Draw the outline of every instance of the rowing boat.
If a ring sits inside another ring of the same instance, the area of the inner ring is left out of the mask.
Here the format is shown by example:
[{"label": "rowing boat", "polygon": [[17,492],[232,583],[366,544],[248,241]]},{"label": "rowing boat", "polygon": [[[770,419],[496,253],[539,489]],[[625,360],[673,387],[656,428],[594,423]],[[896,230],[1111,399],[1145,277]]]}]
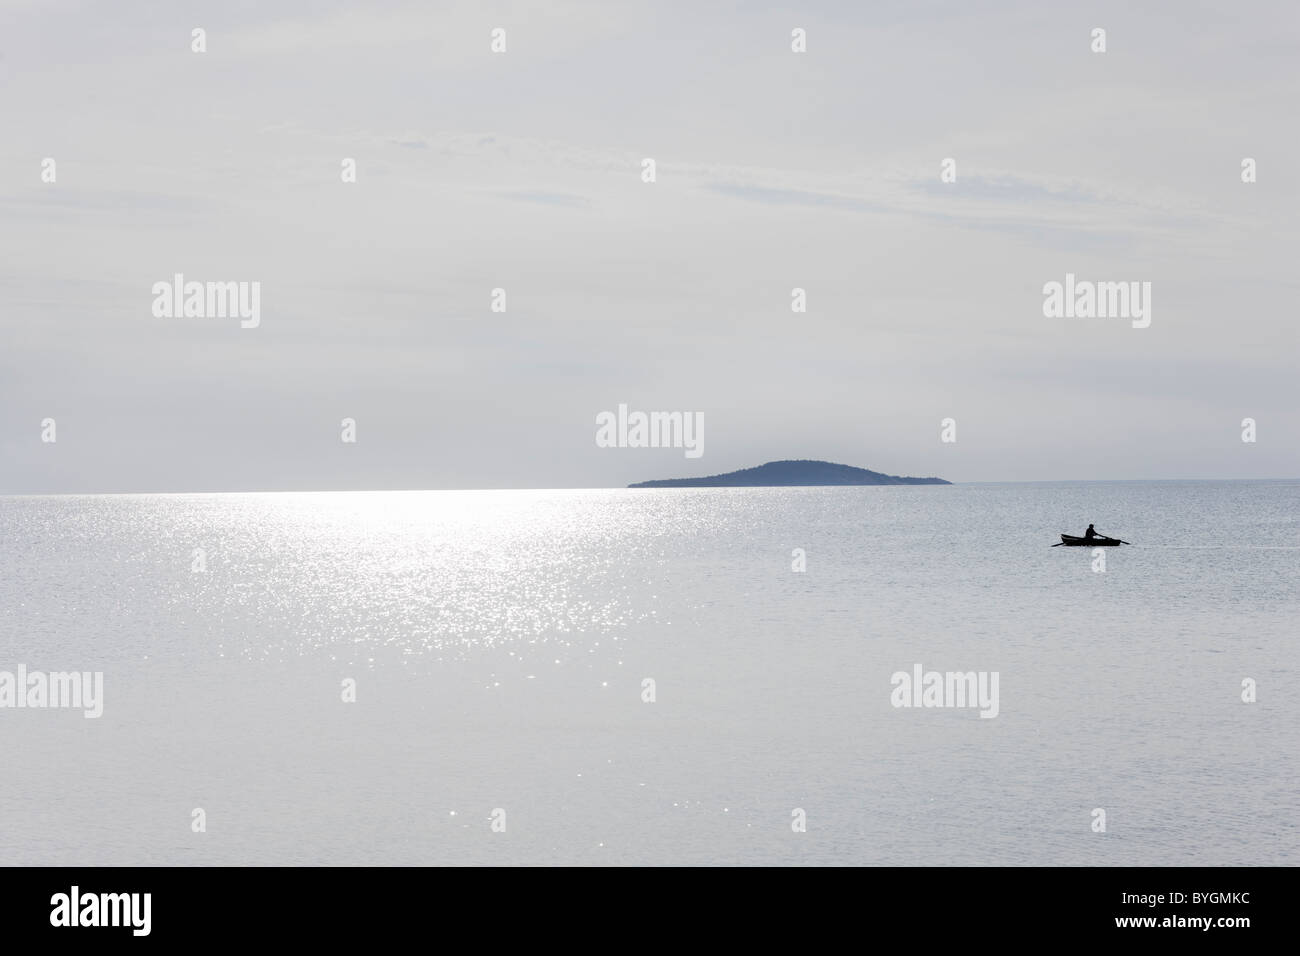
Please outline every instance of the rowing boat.
[{"label": "rowing boat", "polygon": [[1080,546],[1103,547],[1119,546],[1123,543],[1118,539],[1098,536],[1090,539],[1085,537],[1075,536],[1061,533],[1062,544],[1068,546]]}]

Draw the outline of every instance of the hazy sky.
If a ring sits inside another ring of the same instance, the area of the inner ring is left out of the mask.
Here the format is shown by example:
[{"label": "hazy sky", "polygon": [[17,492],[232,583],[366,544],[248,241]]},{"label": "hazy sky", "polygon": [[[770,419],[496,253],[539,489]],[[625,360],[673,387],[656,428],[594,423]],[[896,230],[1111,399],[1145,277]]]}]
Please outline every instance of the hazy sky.
[{"label": "hazy sky", "polygon": [[[1297,303],[1300,5],[1280,3],[847,2],[843,3],[86,3],[0,2],[0,492],[597,486],[732,470],[778,458],[817,457],[894,473],[962,480],[1300,476]],[[237,319],[153,317],[151,286],[179,272],[191,280],[261,282],[261,326],[244,330]],[[1070,272],[1085,280],[1152,282],[1152,321],[1044,318],[1042,286]],[[597,448],[595,416],[622,403],[634,409],[704,413],[704,451]],[[791,288],[807,289],[808,313],[791,313]],[[1241,183],[1242,158],[1258,161],[1258,183]],[[357,159],[357,183],[341,182],[342,158]],[[207,53],[190,52],[193,28],[207,30]],[[956,159],[957,183],[939,181],[943,158]],[[356,444],[341,442],[341,419],[357,420]],[[1107,30],[1105,54],[1090,51],[1093,27]],[[793,28],[807,30],[807,53],[791,52]],[[940,420],[952,417],[958,441],[940,442]],[[507,312],[490,311],[492,289],[506,289]],[[1257,420],[1257,442],[1240,441],[1244,417]],[[641,182],[644,157],[656,159],[657,182]],[[506,30],[507,53],[489,50],[496,27]],[[57,421],[57,442],[41,442],[43,419]],[[45,157],[56,160],[56,183],[40,181]]]}]

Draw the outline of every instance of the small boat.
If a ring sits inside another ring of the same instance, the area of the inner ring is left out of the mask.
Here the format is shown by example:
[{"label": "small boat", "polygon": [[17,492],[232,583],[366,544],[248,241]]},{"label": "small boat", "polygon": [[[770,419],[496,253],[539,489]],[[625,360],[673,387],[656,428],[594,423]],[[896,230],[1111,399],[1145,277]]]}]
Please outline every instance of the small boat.
[{"label": "small boat", "polygon": [[1098,536],[1091,539],[1080,536],[1074,536],[1061,533],[1062,545],[1071,546],[1104,547],[1120,546],[1123,542],[1118,539]]}]

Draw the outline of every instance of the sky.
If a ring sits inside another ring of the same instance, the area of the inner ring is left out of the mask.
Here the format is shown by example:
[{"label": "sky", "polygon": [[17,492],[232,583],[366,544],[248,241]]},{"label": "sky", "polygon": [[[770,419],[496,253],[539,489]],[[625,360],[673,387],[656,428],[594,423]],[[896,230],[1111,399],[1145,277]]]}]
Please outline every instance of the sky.
[{"label": "sky", "polygon": [[[1297,303],[1300,6],[1292,3],[769,2],[167,3],[0,2],[0,493],[587,487],[724,472],[782,458],[812,458],[956,481],[1300,477]],[[1082,280],[1151,283],[1151,320],[1045,317],[1043,286],[1070,273]],[[237,317],[156,317],[153,286],[179,272],[189,281],[260,282],[260,325],[244,329]],[[703,415],[703,450],[597,447],[596,416],[619,407]],[[1257,182],[1242,183],[1242,159],[1255,159]],[[805,289],[807,312],[792,312],[792,289]],[[807,52],[792,51],[792,30],[805,30]],[[356,182],[343,182],[343,159],[356,160]],[[491,310],[493,289],[505,289],[505,312]],[[192,51],[193,29],[205,30],[206,52]],[[505,52],[492,52],[492,30],[505,30]],[[1106,52],[1093,52],[1095,27],[1106,30]],[[1255,442],[1242,442],[1243,419],[1255,420]],[[941,441],[943,419],[954,420],[956,441]],[[957,181],[940,180],[951,157]]]}]

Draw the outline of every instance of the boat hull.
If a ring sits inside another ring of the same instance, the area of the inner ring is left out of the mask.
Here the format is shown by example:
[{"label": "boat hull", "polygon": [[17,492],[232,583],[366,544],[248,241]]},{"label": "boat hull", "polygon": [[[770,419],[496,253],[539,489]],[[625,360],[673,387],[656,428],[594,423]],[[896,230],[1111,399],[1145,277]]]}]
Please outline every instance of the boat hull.
[{"label": "boat hull", "polygon": [[1102,537],[1095,537],[1091,539],[1083,537],[1061,534],[1062,544],[1068,546],[1105,547],[1119,546],[1122,542],[1118,539]]}]

